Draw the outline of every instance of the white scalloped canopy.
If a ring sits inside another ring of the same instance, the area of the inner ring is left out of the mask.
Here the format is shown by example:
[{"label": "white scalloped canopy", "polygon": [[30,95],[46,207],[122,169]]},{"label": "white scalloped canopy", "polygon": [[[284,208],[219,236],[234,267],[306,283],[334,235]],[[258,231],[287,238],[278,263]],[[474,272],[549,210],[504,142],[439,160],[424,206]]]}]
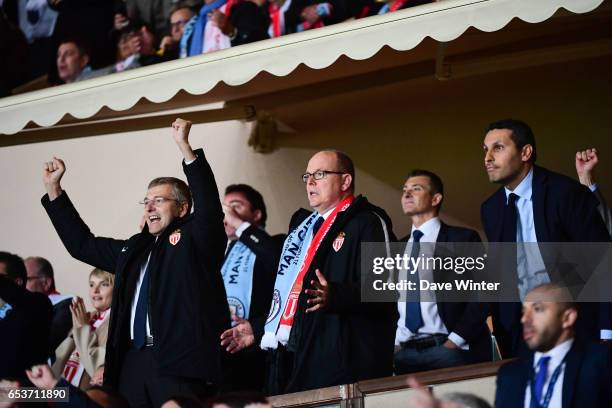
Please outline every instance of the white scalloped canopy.
[{"label": "white scalloped canopy", "polygon": [[552,16],[558,9],[563,8],[575,13],[589,12],[599,6],[604,0],[446,0],[393,13],[348,22],[310,31],[245,45],[209,54],[137,69],[103,77],[0,99],[0,133],[11,134],[19,132],[31,121],[40,126],[51,126],[58,123],[67,113],[78,119],[89,119],[105,106],[118,112],[132,108],[142,97],[156,103],[167,102],[181,90],[197,95],[205,94],[221,81],[234,87],[245,84],[263,71],[279,77],[289,75],[300,63],[315,69],[329,68],[342,54],[357,61],[370,58],[386,45],[398,51],[414,49],[427,35],[438,41],[447,42],[457,38],[470,27],[487,32],[499,30],[515,18],[532,23],[542,22]]}]

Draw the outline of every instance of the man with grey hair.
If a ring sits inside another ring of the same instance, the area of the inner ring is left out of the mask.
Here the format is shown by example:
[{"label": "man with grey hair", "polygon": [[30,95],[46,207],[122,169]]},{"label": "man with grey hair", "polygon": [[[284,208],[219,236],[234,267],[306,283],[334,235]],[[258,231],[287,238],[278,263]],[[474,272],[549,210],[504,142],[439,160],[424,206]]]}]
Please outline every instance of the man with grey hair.
[{"label": "man with grey hair", "polygon": [[[43,179],[47,192],[42,202],[62,241],[72,256],[90,265],[116,273],[111,312],[111,320],[106,348],[104,385],[118,389],[133,407],[160,406],[174,395],[201,396],[214,392],[213,386],[219,379],[220,348],[217,342],[221,332],[230,326],[227,300],[220,271],[226,244],[222,209],[214,176],[202,149],[193,150],[188,139],[191,122],[179,119],[172,124],[174,140],[184,159],[183,168],[190,187],[177,178],[157,178],[152,181],[143,200],[145,223],[141,232],[126,240],[94,237],[59,184],[65,170],[64,162],[57,157],[43,166]],[[195,210],[190,212],[192,194]]]}]

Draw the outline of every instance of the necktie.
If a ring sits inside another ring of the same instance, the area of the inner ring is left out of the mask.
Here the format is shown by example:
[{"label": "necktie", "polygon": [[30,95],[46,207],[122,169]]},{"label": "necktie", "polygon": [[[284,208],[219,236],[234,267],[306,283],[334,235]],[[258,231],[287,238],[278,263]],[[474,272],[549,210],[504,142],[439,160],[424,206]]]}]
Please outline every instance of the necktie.
[{"label": "necktie", "polygon": [[[418,283],[418,270],[412,276],[410,273],[410,265],[407,271],[408,274],[407,279],[410,281],[417,282],[416,300],[409,302],[407,297],[406,306],[405,326],[413,333],[417,333],[418,329],[423,326],[423,321],[421,313],[420,298],[420,293]],[[412,235],[413,237],[413,243],[410,256],[411,259],[415,259],[419,256],[420,246],[420,240],[424,234],[419,230],[414,230]]]},{"label": "necktie", "polygon": [[516,242],[517,235],[518,213],[516,205],[516,201],[518,200],[519,196],[514,193],[510,193],[508,198],[508,202],[504,208],[503,219],[502,242]]},{"label": "necktie", "polygon": [[133,331],[134,335],[133,344],[134,348],[140,349],[146,344],[146,332],[147,310],[149,286],[149,272],[152,261],[151,256],[145,270],[137,302],[135,314]]},{"label": "necktie", "polygon": [[313,237],[315,236],[320,228],[324,222],[324,218],[321,216],[319,216],[316,220],[314,225],[313,228]]},{"label": "necktie", "polygon": [[547,368],[550,357],[548,356],[544,356],[539,359],[538,364],[538,370],[535,377],[534,391],[535,395],[535,399],[539,404],[541,400],[544,385],[547,375]]}]

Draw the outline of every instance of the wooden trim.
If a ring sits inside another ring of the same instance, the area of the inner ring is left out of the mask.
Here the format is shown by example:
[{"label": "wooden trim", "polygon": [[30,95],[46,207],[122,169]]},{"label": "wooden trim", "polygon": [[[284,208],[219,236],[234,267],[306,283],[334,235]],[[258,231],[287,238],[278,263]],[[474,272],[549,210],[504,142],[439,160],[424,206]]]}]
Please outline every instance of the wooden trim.
[{"label": "wooden trim", "polygon": [[423,385],[432,385],[495,376],[501,366],[512,360],[510,359],[498,361],[482,363],[422,372],[409,375],[402,375],[377,379],[362,381],[355,384],[355,395],[361,395],[384,392],[402,389],[409,388],[407,381],[408,377],[413,376]]},{"label": "wooden trim", "polygon": [[314,406],[323,404],[338,403],[352,397],[352,393],[353,385],[342,385],[330,387],[281,395],[268,397],[268,399],[274,407],[279,407]]}]

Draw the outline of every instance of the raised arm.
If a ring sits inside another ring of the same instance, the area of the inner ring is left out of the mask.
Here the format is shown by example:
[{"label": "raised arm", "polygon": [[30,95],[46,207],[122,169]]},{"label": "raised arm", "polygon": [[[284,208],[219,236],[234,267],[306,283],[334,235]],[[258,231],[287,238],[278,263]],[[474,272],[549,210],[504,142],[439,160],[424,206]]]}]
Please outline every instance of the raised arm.
[{"label": "raised arm", "polygon": [[178,119],[173,124],[173,136],[178,147],[185,160],[183,166],[193,198],[194,211],[193,216],[197,225],[195,233],[196,242],[204,259],[211,261],[220,268],[226,244],[226,237],[223,225],[224,216],[214,175],[210,166],[206,160],[202,148],[194,151],[189,142],[189,134],[192,122]]},{"label": "raised arm", "polygon": [[73,257],[91,265],[114,272],[118,256],[125,242],[108,238],[98,238],[94,236],[81,218],[67,195],[61,188],[61,180],[67,169],[62,159],[55,157],[43,165],[43,183],[47,192],[41,201],[49,216],[59,236],[67,250]]}]

